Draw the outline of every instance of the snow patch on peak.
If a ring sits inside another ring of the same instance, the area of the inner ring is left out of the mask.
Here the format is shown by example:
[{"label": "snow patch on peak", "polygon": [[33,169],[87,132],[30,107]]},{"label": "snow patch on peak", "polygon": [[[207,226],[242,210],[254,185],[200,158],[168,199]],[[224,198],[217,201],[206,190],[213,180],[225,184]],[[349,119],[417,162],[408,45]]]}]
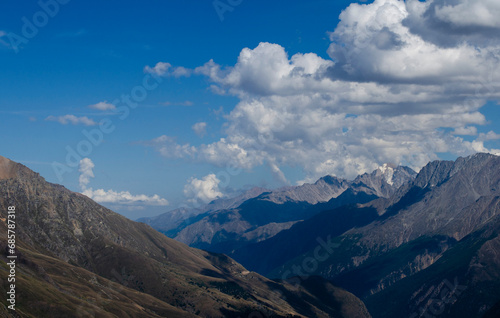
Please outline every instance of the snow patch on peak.
[{"label": "snow patch on peak", "polygon": [[394,182],[393,181],[394,172],[393,165],[391,165],[386,163],[384,164],[378,168],[382,173],[382,174],[385,178],[385,180],[388,184],[393,185]]},{"label": "snow patch on peak", "polygon": [[389,164],[384,163],[386,164],[384,164],[378,168],[382,173],[382,174],[386,174],[384,173],[386,172],[389,167],[389,169],[391,168],[387,165]]}]

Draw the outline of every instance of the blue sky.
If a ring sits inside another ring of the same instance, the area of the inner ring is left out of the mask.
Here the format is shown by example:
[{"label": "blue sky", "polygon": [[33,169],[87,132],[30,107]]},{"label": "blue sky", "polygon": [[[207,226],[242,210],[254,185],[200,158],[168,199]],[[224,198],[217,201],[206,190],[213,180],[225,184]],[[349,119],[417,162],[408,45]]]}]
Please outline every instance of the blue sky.
[{"label": "blue sky", "polygon": [[[23,163],[51,181],[81,192],[131,218],[154,215],[184,204],[195,206],[251,186],[275,187],[313,181],[327,173],[349,178],[389,161],[409,165],[416,169],[432,159],[451,159],[479,151],[497,152],[499,136],[499,27],[495,14],[500,8],[488,2],[462,0],[451,6],[440,0],[422,2],[389,0],[368,1],[146,1],[54,1],[29,2],[3,1],[0,12],[0,111],[1,155]],[[83,141],[89,142],[83,131],[102,132],[103,139],[77,159],[89,158],[72,166],[67,161],[68,147],[76,151]],[[104,120],[114,128],[110,133],[103,132],[98,123]],[[122,95],[136,95],[137,106],[123,101]]]}]

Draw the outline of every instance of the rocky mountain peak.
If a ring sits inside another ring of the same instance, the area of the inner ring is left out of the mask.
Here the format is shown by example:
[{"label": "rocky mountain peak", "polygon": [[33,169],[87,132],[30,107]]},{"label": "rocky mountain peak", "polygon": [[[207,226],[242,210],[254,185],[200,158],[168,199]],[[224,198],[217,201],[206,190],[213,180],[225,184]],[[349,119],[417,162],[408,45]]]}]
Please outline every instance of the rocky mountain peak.
[{"label": "rocky mountain peak", "polygon": [[240,194],[233,197],[225,198],[219,198],[212,201],[206,205],[200,208],[200,213],[205,212],[218,210],[235,208],[246,200],[256,197],[270,190],[260,187],[253,187],[245,191],[242,191]]},{"label": "rocky mountain peak", "polygon": [[414,184],[420,188],[433,187],[441,183],[445,180],[454,164],[454,161],[432,161],[422,168],[415,180]]},{"label": "rocky mountain peak", "polygon": [[319,202],[326,202],[331,199],[337,197],[347,189],[350,181],[332,176],[328,175],[321,178],[314,183],[305,183],[299,186],[290,186],[275,190],[262,196],[263,199],[280,204],[290,201],[302,201],[311,204],[315,204]]},{"label": "rocky mountain peak", "polygon": [[412,181],[415,177],[418,174],[410,168],[405,166],[400,166],[390,163],[386,163],[370,173],[365,173],[354,179],[353,184],[356,188],[364,189],[365,192],[374,194],[380,197],[389,197],[402,185]]},{"label": "rocky mountain peak", "polygon": [[0,156],[0,180],[14,178],[16,175],[16,163],[15,163],[8,159],[4,157]]},{"label": "rocky mountain peak", "polygon": [[343,180],[331,175],[326,175],[315,182],[315,184],[324,183],[331,185],[339,185],[345,180]]},{"label": "rocky mountain peak", "polygon": [[27,167],[2,156],[0,156],[0,180],[16,179],[23,180],[28,183],[32,179],[40,179],[44,180],[39,174],[31,170]]},{"label": "rocky mountain peak", "polygon": [[415,185],[421,188],[434,187],[442,183],[454,175],[465,170],[473,174],[475,170],[478,170],[494,161],[500,160],[500,157],[492,154],[482,153],[478,153],[465,157],[461,157],[454,161],[434,161],[429,163],[423,167],[415,179],[414,184]]}]

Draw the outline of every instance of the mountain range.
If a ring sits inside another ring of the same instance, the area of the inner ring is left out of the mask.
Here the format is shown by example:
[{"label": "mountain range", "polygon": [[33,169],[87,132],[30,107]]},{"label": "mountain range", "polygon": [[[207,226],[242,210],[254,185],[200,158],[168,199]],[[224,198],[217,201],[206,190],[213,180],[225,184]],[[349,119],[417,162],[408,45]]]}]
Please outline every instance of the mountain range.
[{"label": "mountain range", "polygon": [[242,203],[238,207],[207,212],[185,222],[182,227],[171,230],[166,234],[189,245],[227,254],[247,268],[272,279],[288,279],[299,283],[307,277],[320,276],[356,295],[365,302],[372,317],[500,317],[500,156],[480,153],[454,161],[432,161],[415,174],[410,168],[385,165],[371,173],[359,176],[352,181],[326,176],[315,183],[263,193]]},{"label": "mountain range", "polygon": [[[193,213],[182,221],[178,219],[178,210],[168,212],[156,217],[138,219],[170,237],[194,247],[205,249],[216,252],[231,254],[237,249],[250,244],[266,240],[321,211],[352,203],[368,202],[379,197],[389,197],[400,186],[415,177],[416,173],[408,167],[386,164],[371,173],[366,173],[351,181],[331,176],[326,176],[320,179],[313,184],[304,184],[300,186],[282,188],[272,191],[264,191],[260,188],[251,190],[239,197],[246,197],[246,200],[231,200],[232,206],[228,205],[221,209],[212,209],[213,203],[203,208],[203,212]],[[225,200],[217,200],[220,206]]]},{"label": "mountain range", "polygon": [[[22,165],[0,156],[0,270],[1,290],[6,296],[8,271],[7,212],[10,206],[16,207],[16,317],[397,317],[500,317],[500,156],[479,153],[453,161],[431,161],[417,173],[409,168],[387,164],[350,181],[328,175],[311,184],[274,190],[255,188],[235,198],[220,200],[196,209],[182,209],[140,222],[134,222],[98,204],[85,196],[44,180],[41,176]],[[12,317],[5,297],[1,299],[0,317]]]},{"label": "mountain range", "polygon": [[16,310],[7,309],[6,297],[2,297],[0,311],[1,317],[370,317],[363,303],[350,293],[319,277],[312,277],[298,287],[284,280],[271,280],[248,270],[225,255],[195,249],[167,237],[145,224],[132,221],[98,204],[82,194],[72,192],[60,185],[49,183],[33,170],[0,156],[0,243],[2,253],[0,257],[0,289],[5,296],[9,287],[7,283],[9,249],[7,239],[7,212],[10,206],[15,206],[16,234]]}]

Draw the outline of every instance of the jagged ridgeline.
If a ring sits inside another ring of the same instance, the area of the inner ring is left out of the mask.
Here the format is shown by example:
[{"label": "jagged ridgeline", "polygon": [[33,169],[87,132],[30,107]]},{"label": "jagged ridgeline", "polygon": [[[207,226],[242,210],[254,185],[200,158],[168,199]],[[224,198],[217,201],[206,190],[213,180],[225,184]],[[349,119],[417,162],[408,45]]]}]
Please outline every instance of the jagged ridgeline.
[{"label": "jagged ridgeline", "polygon": [[[0,258],[0,288],[3,295],[7,293],[7,229],[5,221],[9,205],[16,207],[17,236],[16,317],[369,317],[366,307],[357,297],[323,279],[314,277],[298,285],[269,279],[248,270],[227,256],[195,249],[167,237],[145,224],[133,222],[107,209],[81,194],[72,192],[62,186],[46,182],[41,176],[22,165],[0,156],[0,242],[2,254]],[[0,315],[7,317],[11,315],[7,307],[6,297],[1,298]]]},{"label": "jagged ridgeline", "polygon": [[[247,268],[272,279],[282,279],[297,275],[318,275],[351,292],[364,301],[373,317],[500,317],[500,156],[480,153],[453,161],[434,161],[429,163],[417,174],[408,168],[384,165],[371,173],[364,174],[351,181],[330,176],[326,176],[311,184],[263,192],[234,206],[216,210],[206,209],[176,226],[170,222],[171,228],[164,233],[193,246],[227,254]],[[145,221],[161,230],[169,226],[166,217],[162,215]]]},{"label": "jagged ridgeline", "polygon": [[[319,212],[348,204],[365,203],[380,197],[388,198],[402,185],[412,180],[416,174],[413,170],[407,167],[385,164],[371,173],[365,173],[352,180],[348,180],[332,176],[326,176],[313,183],[295,187],[287,187],[271,191],[259,188],[253,188],[238,197],[228,200],[220,199],[197,209],[177,209],[152,218],[142,218],[138,220],[147,224],[170,237],[194,247],[232,255],[246,254],[237,251],[251,244],[266,240],[285,230],[290,229],[294,224],[310,218]],[[251,258],[262,267],[273,267],[271,263],[258,261],[252,254]],[[297,248],[296,244],[289,245]],[[276,257],[283,258],[276,253]]]}]

